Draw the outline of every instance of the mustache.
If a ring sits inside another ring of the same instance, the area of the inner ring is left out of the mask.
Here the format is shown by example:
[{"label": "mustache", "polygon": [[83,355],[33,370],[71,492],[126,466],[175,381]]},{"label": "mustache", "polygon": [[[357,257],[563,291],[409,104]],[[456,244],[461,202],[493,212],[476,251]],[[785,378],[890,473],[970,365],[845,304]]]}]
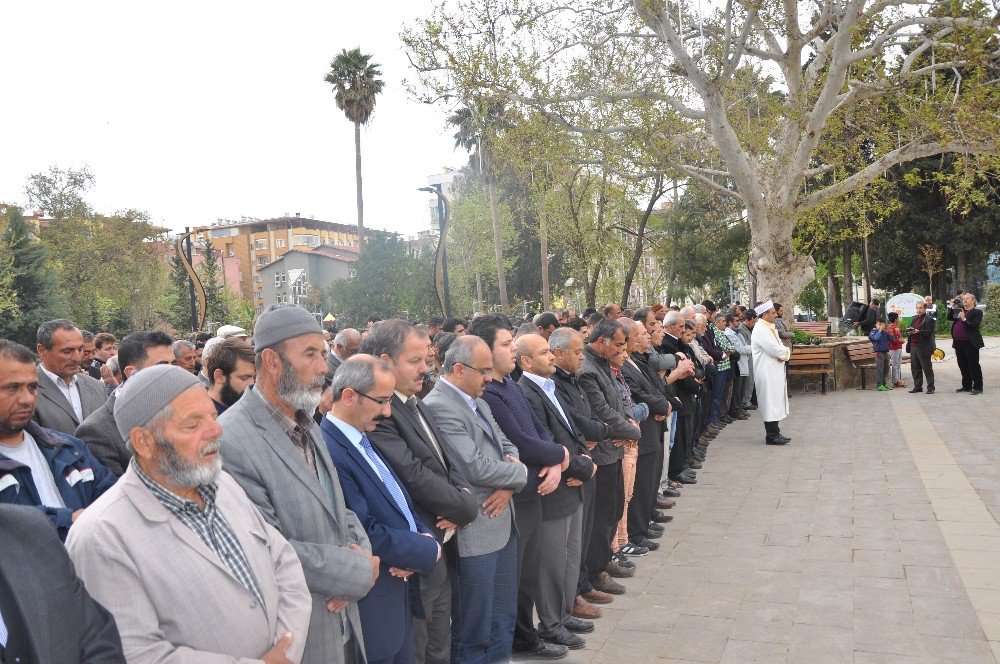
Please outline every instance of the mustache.
[{"label": "mustache", "polygon": [[387,416],[379,414],[374,417],[372,421],[379,422],[385,421],[389,419]]},{"label": "mustache", "polygon": [[211,454],[219,452],[221,448],[221,441],[215,441],[204,448],[201,452],[201,457],[207,456]]}]

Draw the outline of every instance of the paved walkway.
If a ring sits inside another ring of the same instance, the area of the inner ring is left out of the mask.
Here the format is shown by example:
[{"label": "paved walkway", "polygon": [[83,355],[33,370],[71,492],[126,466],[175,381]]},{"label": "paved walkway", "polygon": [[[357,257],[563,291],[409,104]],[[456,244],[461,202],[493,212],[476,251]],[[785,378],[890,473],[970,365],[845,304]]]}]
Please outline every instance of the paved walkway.
[{"label": "paved walkway", "polygon": [[796,394],[782,432],[794,439],[787,447],[764,447],[762,423],[756,418],[731,425],[714,441],[697,485],[685,488],[658,551],[638,560],[638,576],[623,581],[629,592],[607,607],[585,649],[571,653],[566,663],[641,662],[818,663],[1000,662],[1000,449],[996,435],[1000,427],[1000,339],[990,339],[982,357],[988,390],[980,397],[954,393],[959,374],[948,342],[946,361],[938,365],[938,392],[934,395],[848,390],[826,394]]}]

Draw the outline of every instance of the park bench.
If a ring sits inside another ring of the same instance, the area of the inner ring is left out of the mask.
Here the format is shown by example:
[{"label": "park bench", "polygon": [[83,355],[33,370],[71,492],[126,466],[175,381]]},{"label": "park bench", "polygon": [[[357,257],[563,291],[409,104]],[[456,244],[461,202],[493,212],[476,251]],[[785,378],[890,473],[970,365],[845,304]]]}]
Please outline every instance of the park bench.
[{"label": "park bench", "polygon": [[861,378],[861,390],[866,389],[866,381],[865,377],[867,369],[875,369],[876,365],[875,361],[876,357],[871,341],[865,341],[860,343],[848,345],[845,349],[849,360],[856,368],[860,370]]},{"label": "park bench", "polygon": [[821,337],[830,336],[831,328],[831,323],[828,321],[800,321],[794,323],[794,327],[806,333]]},{"label": "park bench", "polygon": [[[794,346],[789,362],[788,376],[820,376],[822,393],[826,394],[826,376],[834,373],[833,356],[833,347],[809,346]],[[805,391],[805,382],[802,387]]]}]

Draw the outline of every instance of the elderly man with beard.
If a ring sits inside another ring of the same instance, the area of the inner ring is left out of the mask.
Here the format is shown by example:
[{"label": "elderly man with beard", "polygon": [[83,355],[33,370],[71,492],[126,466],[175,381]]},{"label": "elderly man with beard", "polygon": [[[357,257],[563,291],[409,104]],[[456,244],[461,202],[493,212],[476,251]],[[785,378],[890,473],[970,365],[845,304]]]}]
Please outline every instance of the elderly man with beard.
[{"label": "elderly man with beard", "polygon": [[115,421],[135,455],[122,479],[78,519],[66,545],[80,576],[95,599],[116,618],[126,659],[133,663],[172,661],[225,662],[260,660],[269,663],[300,662],[312,607],[302,568],[291,546],[261,515],[236,482],[221,470],[220,428],[211,400],[194,375],[176,366],[155,366],[141,372],[128,381],[115,403]]},{"label": "elderly man with beard", "polygon": [[329,664],[365,661],[363,637],[357,602],[370,591],[379,574],[379,557],[372,555],[368,537],[356,515],[347,508],[339,477],[313,416],[321,400],[327,366],[321,326],[308,311],[296,305],[271,305],[258,317],[253,335],[257,373],[255,385],[218,420],[224,429],[222,440],[225,465],[268,521],[288,539],[299,557],[314,604],[302,662]]},{"label": "elderly man with beard", "polygon": [[240,399],[247,388],[253,385],[256,373],[253,349],[245,341],[235,338],[229,338],[224,340],[215,347],[206,364],[210,382],[207,390],[220,416]]}]

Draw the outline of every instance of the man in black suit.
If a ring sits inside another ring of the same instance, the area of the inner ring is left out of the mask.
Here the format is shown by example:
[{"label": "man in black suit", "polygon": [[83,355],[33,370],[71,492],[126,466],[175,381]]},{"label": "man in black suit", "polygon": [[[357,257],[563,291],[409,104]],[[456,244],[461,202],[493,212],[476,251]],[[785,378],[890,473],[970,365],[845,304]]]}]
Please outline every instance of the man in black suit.
[{"label": "man in black suit", "polygon": [[[554,356],[555,371],[552,376],[560,401],[567,406],[574,428],[583,437],[585,449],[589,453],[598,443],[610,437],[608,425],[593,415],[587,396],[579,383],[578,376],[584,357],[584,339],[581,333],[568,327],[562,327],[554,331],[548,341]],[[592,604],[605,604],[613,602],[613,595],[594,588],[588,578],[585,555],[582,555],[578,571],[577,592],[573,613],[576,618],[592,619],[601,617],[603,611]],[[592,539],[596,482],[585,482],[581,487],[583,510],[581,539],[584,552]]]},{"label": "man in black suit", "polygon": [[[688,462],[695,459],[694,455],[701,451],[695,448],[694,433],[694,418],[698,405],[698,398],[702,387],[693,376],[689,376],[675,383],[677,395],[682,405],[678,412],[674,444],[670,451],[668,462],[668,475],[671,480],[687,484],[696,483],[695,474],[687,468]],[[679,312],[670,311],[666,314],[663,322],[664,336],[661,348],[664,352],[678,357],[682,355],[694,363],[696,359],[683,340],[686,322]]]},{"label": "man in black suit", "polygon": [[979,358],[980,349],[985,346],[980,329],[984,313],[976,307],[976,297],[970,293],[966,293],[961,296],[961,302],[955,301],[948,311],[948,319],[953,321],[952,328],[953,347],[962,378],[962,386],[955,391],[960,392],[970,392],[974,395],[981,394],[983,389],[983,376]]},{"label": "man in black suit", "polygon": [[[546,339],[535,333],[517,338],[517,354],[523,373],[518,382],[535,415],[551,434],[554,441],[568,451],[569,464],[556,491],[541,498],[542,525],[539,548],[543,554],[536,569],[523,568],[521,572],[537,589],[534,599],[540,622],[539,631],[543,639],[559,630],[582,631],[591,625],[572,615],[576,597],[582,556],[583,502],[581,485],[592,480],[597,468],[588,452],[586,442],[569,417],[570,405],[559,398],[552,376],[555,372],[554,356]],[[556,554],[565,550],[565,557]]]},{"label": "man in black suit", "polygon": [[0,504],[0,596],[0,661],[39,664],[116,664],[125,662],[118,630],[113,617],[90,596],[77,576],[72,563],[50,522],[35,508]]},{"label": "man in black suit", "polygon": [[923,377],[926,373],[927,383],[927,394],[933,394],[935,390],[933,369],[931,355],[936,348],[935,335],[936,320],[926,312],[926,304],[919,301],[916,305],[917,314],[906,331],[907,335],[906,352],[910,354],[911,362],[911,372],[914,383],[913,388],[908,392],[915,393],[923,392]]},{"label": "man in black suit", "polygon": [[389,364],[395,377],[395,390],[390,402],[391,416],[379,422],[368,438],[389,463],[412,500],[417,517],[429,527],[444,548],[444,554],[427,577],[421,580],[421,597],[425,618],[414,622],[415,663],[448,663],[451,652],[450,624],[451,612],[451,589],[448,566],[457,562],[455,530],[466,526],[477,518],[478,506],[466,480],[451,464],[441,443],[442,437],[430,413],[415,395],[422,387],[427,370],[426,358],[429,339],[420,329],[401,319],[391,319],[375,324],[362,341],[360,352],[377,357]]}]

